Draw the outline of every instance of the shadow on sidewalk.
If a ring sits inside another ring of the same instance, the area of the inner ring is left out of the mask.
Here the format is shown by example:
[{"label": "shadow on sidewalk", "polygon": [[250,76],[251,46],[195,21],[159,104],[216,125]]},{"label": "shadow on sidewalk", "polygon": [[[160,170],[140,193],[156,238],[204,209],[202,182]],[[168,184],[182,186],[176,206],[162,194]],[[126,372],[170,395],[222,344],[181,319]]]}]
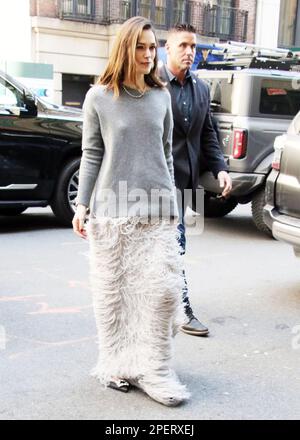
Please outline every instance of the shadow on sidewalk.
[{"label": "shadow on sidewalk", "polygon": [[54,215],[51,211],[39,209],[35,213],[34,210],[29,210],[19,215],[13,216],[0,216],[0,234],[7,233],[20,233],[37,230],[58,229],[69,229],[72,227],[67,227],[62,225]]}]

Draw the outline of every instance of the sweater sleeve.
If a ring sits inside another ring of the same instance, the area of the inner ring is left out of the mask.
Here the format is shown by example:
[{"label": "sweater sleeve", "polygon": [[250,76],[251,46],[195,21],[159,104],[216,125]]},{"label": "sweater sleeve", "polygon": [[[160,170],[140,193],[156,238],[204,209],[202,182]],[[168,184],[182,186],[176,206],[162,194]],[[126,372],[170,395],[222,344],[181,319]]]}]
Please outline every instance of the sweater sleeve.
[{"label": "sweater sleeve", "polygon": [[91,196],[99,173],[103,158],[104,152],[104,145],[100,125],[99,117],[95,107],[95,94],[93,89],[90,89],[86,96],[83,107],[83,121],[82,144],[82,155],[79,173],[79,183],[77,200],[77,204],[81,204],[87,207],[89,206]]},{"label": "sweater sleeve", "polygon": [[174,169],[173,162],[172,147],[173,125],[173,116],[172,111],[171,98],[168,91],[166,91],[167,95],[167,108],[166,115],[164,121],[164,133],[163,138],[164,152],[168,168],[171,178],[173,186],[175,186]]}]

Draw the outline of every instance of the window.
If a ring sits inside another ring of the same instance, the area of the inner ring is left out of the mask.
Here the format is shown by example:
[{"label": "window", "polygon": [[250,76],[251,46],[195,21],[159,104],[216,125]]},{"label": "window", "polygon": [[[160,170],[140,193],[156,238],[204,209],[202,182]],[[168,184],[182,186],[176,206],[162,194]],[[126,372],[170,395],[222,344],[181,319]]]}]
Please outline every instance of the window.
[{"label": "window", "polygon": [[171,15],[170,8],[171,3],[170,0],[141,0],[137,2],[137,6],[136,13],[141,16],[145,17],[154,22],[154,24],[161,27],[165,27],[167,25],[167,21]]},{"label": "window", "polygon": [[282,47],[289,47],[295,44],[296,19],[297,15],[298,0],[285,0],[281,2],[280,18],[281,16],[279,27],[279,34],[278,45]]},{"label": "window", "polygon": [[130,0],[122,0],[121,5],[121,18],[125,20],[129,19],[132,15],[132,1]]},{"label": "window", "polygon": [[209,79],[203,78],[210,88],[211,104],[212,111],[215,113],[232,113],[232,90],[233,84],[229,83],[227,78],[219,78]]},{"label": "window", "polygon": [[77,0],[77,13],[83,15],[91,15],[92,13],[92,0]]},{"label": "window", "polygon": [[157,26],[161,28],[167,28],[176,23],[182,23],[187,21],[187,8],[188,0],[120,0],[121,8],[121,15],[122,19],[126,19],[132,16],[137,15],[142,16],[152,21]]},{"label": "window", "polygon": [[300,90],[293,89],[292,80],[263,80],[262,83],[260,101],[260,113],[265,114],[271,115],[290,116],[294,116],[298,113],[300,106]]},{"label": "window", "polygon": [[135,15],[142,16],[152,21],[157,27],[166,29],[176,23],[182,23],[187,21],[187,8],[188,0],[119,0],[121,9],[121,17],[123,21]]},{"label": "window", "polygon": [[8,115],[13,113],[13,109],[12,111],[8,110],[12,107],[24,107],[23,98],[22,93],[15,89],[11,84],[7,83],[4,79],[0,78],[0,114],[6,114]]},{"label": "window", "polygon": [[63,14],[73,16],[92,16],[94,13],[94,0],[62,0],[62,8]]},{"label": "window", "polygon": [[231,34],[232,32],[233,23],[234,17],[234,11],[232,8],[233,3],[232,0],[218,0],[218,10],[216,20],[216,33],[226,36]]},{"label": "window", "polygon": [[234,12],[232,8],[232,1],[230,0],[222,0],[220,6],[223,8],[222,13],[222,17],[220,25],[220,31],[219,29],[220,34],[229,35],[232,33],[233,19],[233,14]]},{"label": "window", "polygon": [[182,23],[186,22],[186,1],[184,0],[175,0],[174,3],[174,23]]},{"label": "window", "polygon": [[167,5],[166,4],[167,0],[156,0],[155,3],[155,20],[154,20],[156,25],[162,26],[166,24],[166,9]]},{"label": "window", "polygon": [[15,94],[4,85],[5,84],[0,83],[0,109],[1,107],[12,106],[16,106],[17,104],[17,100]]},{"label": "window", "polygon": [[152,0],[141,0],[139,6],[139,15],[149,19],[151,19],[151,12]]},{"label": "window", "polygon": [[218,5],[222,7],[230,8],[233,7],[233,0],[217,0]]},{"label": "window", "polygon": [[72,14],[73,12],[73,0],[63,0],[63,12],[68,14]]}]

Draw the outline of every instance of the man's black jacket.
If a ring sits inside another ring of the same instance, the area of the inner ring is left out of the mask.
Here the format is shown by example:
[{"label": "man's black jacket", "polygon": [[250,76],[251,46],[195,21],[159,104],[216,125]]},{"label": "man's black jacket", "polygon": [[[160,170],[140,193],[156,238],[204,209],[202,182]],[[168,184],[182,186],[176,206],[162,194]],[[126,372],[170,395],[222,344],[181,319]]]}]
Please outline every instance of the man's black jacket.
[{"label": "man's black jacket", "polygon": [[210,112],[210,96],[209,87],[192,72],[191,73],[192,78],[193,96],[194,101],[192,118],[188,130],[184,126],[182,113],[176,102],[165,66],[159,70],[159,75],[162,80],[167,83],[167,87],[172,97],[172,106],[174,123],[173,138],[173,150],[175,181],[176,187],[182,191],[188,187],[197,188],[200,171],[201,161],[203,157],[207,166],[213,173],[216,178],[219,172],[228,169],[218,142],[217,135],[213,127]]}]

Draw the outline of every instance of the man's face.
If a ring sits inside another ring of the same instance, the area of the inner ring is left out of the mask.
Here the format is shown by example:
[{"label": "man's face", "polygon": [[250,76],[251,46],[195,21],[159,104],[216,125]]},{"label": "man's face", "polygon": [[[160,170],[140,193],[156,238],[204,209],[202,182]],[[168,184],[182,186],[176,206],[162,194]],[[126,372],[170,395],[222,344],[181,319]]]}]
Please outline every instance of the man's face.
[{"label": "man's face", "polygon": [[168,65],[174,69],[180,71],[185,71],[192,66],[195,58],[196,50],[196,35],[193,33],[184,31],[182,32],[175,32],[170,35],[167,41],[166,46],[166,50],[168,58]]}]

